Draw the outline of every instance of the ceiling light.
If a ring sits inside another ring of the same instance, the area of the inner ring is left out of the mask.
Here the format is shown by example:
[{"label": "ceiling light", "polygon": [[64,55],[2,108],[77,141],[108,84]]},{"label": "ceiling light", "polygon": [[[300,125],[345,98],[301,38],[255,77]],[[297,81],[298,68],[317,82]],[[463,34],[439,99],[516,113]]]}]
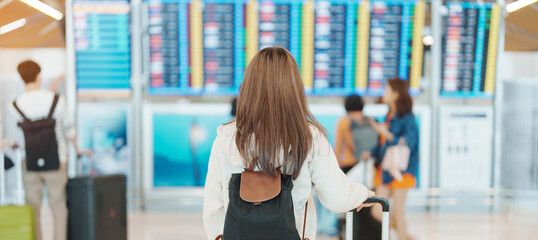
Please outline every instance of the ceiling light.
[{"label": "ceiling light", "polygon": [[506,10],[510,13],[527,6],[536,2],[538,2],[538,0],[520,0],[511,3],[507,5],[506,6]]},{"label": "ceiling light", "polygon": [[0,35],[7,33],[22,27],[26,24],[27,21],[26,18],[23,18],[5,25],[1,27],[0,28]]},{"label": "ceiling light", "polygon": [[48,5],[38,0],[18,0],[28,5],[45,14],[57,20],[61,20],[63,18],[63,14],[59,11]]},{"label": "ceiling light", "polygon": [[426,46],[430,46],[434,44],[434,40],[433,36],[429,35],[425,36],[423,38],[423,44]]}]

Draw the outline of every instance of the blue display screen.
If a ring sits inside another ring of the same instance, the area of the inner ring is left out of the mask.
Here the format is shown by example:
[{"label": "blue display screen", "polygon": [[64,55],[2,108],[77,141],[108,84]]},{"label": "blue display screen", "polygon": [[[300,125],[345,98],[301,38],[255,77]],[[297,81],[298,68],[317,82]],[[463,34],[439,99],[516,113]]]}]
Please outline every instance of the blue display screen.
[{"label": "blue display screen", "polygon": [[75,42],[75,50],[77,85],[78,90],[130,89],[131,62],[130,41],[130,10],[129,1],[122,0],[114,1],[76,0],[73,4],[73,15]]},{"label": "blue display screen", "polygon": [[492,98],[494,93],[485,91],[485,86],[486,80],[485,76],[489,42],[492,5],[487,3],[483,4],[468,2],[447,2],[448,14],[444,18],[443,51],[443,62],[442,75],[441,96],[451,98]]}]

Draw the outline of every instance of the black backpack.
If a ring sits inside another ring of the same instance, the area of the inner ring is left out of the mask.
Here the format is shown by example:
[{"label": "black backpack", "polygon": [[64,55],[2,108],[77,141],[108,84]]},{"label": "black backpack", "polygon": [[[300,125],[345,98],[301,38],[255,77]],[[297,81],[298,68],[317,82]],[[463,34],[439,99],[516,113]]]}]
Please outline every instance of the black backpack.
[{"label": "black backpack", "polygon": [[59,169],[60,165],[58,150],[58,146],[55,129],[56,121],[53,116],[59,97],[58,95],[55,95],[48,117],[46,118],[34,121],[29,120],[18,107],[15,100],[12,104],[22,117],[23,121],[18,123],[18,126],[22,129],[25,138],[26,160],[26,166],[28,171],[37,171],[54,170]]},{"label": "black backpack", "polygon": [[[277,177],[272,177],[260,171],[253,171],[256,159],[250,163],[249,168],[245,172],[238,174],[232,174],[229,184],[229,202],[225,218],[224,231],[217,239],[230,240],[245,240],[249,239],[264,240],[299,240],[304,239],[304,226],[303,228],[303,239],[299,235],[296,226],[292,196],[293,183],[290,175],[281,174]],[[305,212],[305,226],[306,224],[306,205]]]}]

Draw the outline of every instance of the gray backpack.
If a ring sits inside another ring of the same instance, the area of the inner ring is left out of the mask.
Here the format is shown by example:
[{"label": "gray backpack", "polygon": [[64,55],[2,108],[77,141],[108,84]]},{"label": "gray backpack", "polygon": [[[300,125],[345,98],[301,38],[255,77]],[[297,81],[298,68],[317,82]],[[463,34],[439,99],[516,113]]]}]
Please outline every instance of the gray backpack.
[{"label": "gray backpack", "polygon": [[355,149],[355,158],[360,161],[360,156],[363,151],[370,151],[373,147],[377,145],[379,137],[377,133],[371,125],[369,121],[370,117],[364,117],[359,120],[350,119],[351,124],[350,129],[351,127],[353,141]]}]

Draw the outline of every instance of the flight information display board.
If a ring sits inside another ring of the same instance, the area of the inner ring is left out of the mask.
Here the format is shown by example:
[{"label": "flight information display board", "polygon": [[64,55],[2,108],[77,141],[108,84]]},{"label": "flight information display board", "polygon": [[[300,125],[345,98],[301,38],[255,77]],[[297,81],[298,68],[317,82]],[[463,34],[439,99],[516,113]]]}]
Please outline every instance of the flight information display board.
[{"label": "flight information display board", "polygon": [[245,1],[239,0],[147,0],[148,32],[150,61],[149,65],[150,73],[150,84],[149,93],[155,95],[195,95],[206,94],[229,95],[237,94],[239,86],[242,80],[245,64]]},{"label": "flight information display board", "polygon": [[131,63],[130,42],[130,8],[129,1],[121,0],[110,0],[106,1],[88,0],[75,0],[73,3],[73,13],[75,44],[75,52],[77,87],[79,91],[92,90],[102,91],[111,90],[130,90]]},{"label": "flight information display board", "polygon": [[348,94],[354,91],[353,86],[355,63],[355,44],[356,40],[358,1],[335,0],[327,1],[316,1],[315,11],[314,46],[314,74],[313,85],[315,94]]},{"label": "flight information display board", "polygon": [[[389,79],[397,77],[404,80],[410,80],[414,31],[414,23],[416,1],[373,1],[370,15],[369,50],[368,76],[367,91],[367,95],[379,96],[383,94],[386,83]],[[419,86],[410,86],[415,87],[417,91]]]},{"label": "flight information display board", "polygon": [[279,46],[288,49],[295,58],[301,71],[306,93],[311,95],[338,96],[354,93],[377,96],[382,95],[387,79],[399,77],[410,82],[412,93],[418,94],[422,63],[422,29],[424,25],[424,2],[397,0],[385,1],[309,0],[305,1],[285,0],[263,0],[257,1],[233,0],[148,0],[148,29],[150,64],[150,94],[165,95],[236,95],[242,80],[245,67],[256,52],[266,47]]},{"label": "flight information display board", "polygon": [[190,91],[189,80],[189,68],[188,15],[188,2],[185,0],[162,0],[156,1],[150,0],[147,5],[148,11],[148,24],[149,46],[150,65],[149,69],[150,73],[150,93],[157,94],[162,94],[187,93]]},{"label": "flight information display board", "polygon": [[[261,0],[259,7],[259,17],[258,34],[259,50],[269,47],[278,46],[288,49],[293,56],[298,60],[300,59],[300,53],[301,47],[300,42],[302,1],[284,0],[279,0],[275,1],[269,0]],[[300,66],[300,61],[297,62]]]},{"label": "flight information display board", "polygon": [[224,93],[228,92],[232,93],[236,92],[242,79],[244,67],[244,7],[242,3],[238,3],[234,0],[213,0],[204,2],[203,17],[203,62],[204,76],[203,83],[206,92]]},{"label": "flight information display board", "polygon": [[[313,20],[303,17],[303,25],[307,26],[310,21],[314,22],[313,33],[309,33],[307,27],[303,30],[303,56],[308,56],[308,43],[312,34],[313,48],[312,66],[308,64],[310,59],[303,57],[302,67],[303,79],[308,93],[315,95],[345,95],[356,93],[361,95],[378,96],[382,95],[387,81],[392,78],[398,78],[409,81],[411,95],[418,95],[420,91],[419,81],[422,74],[422,29],[424,25],[425,5],[424,1],[384,0],[362,1],[326,0],[316,0]],[[313,76],[308,75],[312,67]],[[308,16],[306,8],[303,15]]]},{"label": "flight information display board", "polygon": [[481,4],[469,2],[447,2],[448,14],[444,20],[443,53],[442,85],[441,92],[441,96],[448,97],[492,97],[494,92],[495,72],[495,66],[497,57],[499,23],[500,17],[500,9],[499,5],[492,3],[485,3]]}]

